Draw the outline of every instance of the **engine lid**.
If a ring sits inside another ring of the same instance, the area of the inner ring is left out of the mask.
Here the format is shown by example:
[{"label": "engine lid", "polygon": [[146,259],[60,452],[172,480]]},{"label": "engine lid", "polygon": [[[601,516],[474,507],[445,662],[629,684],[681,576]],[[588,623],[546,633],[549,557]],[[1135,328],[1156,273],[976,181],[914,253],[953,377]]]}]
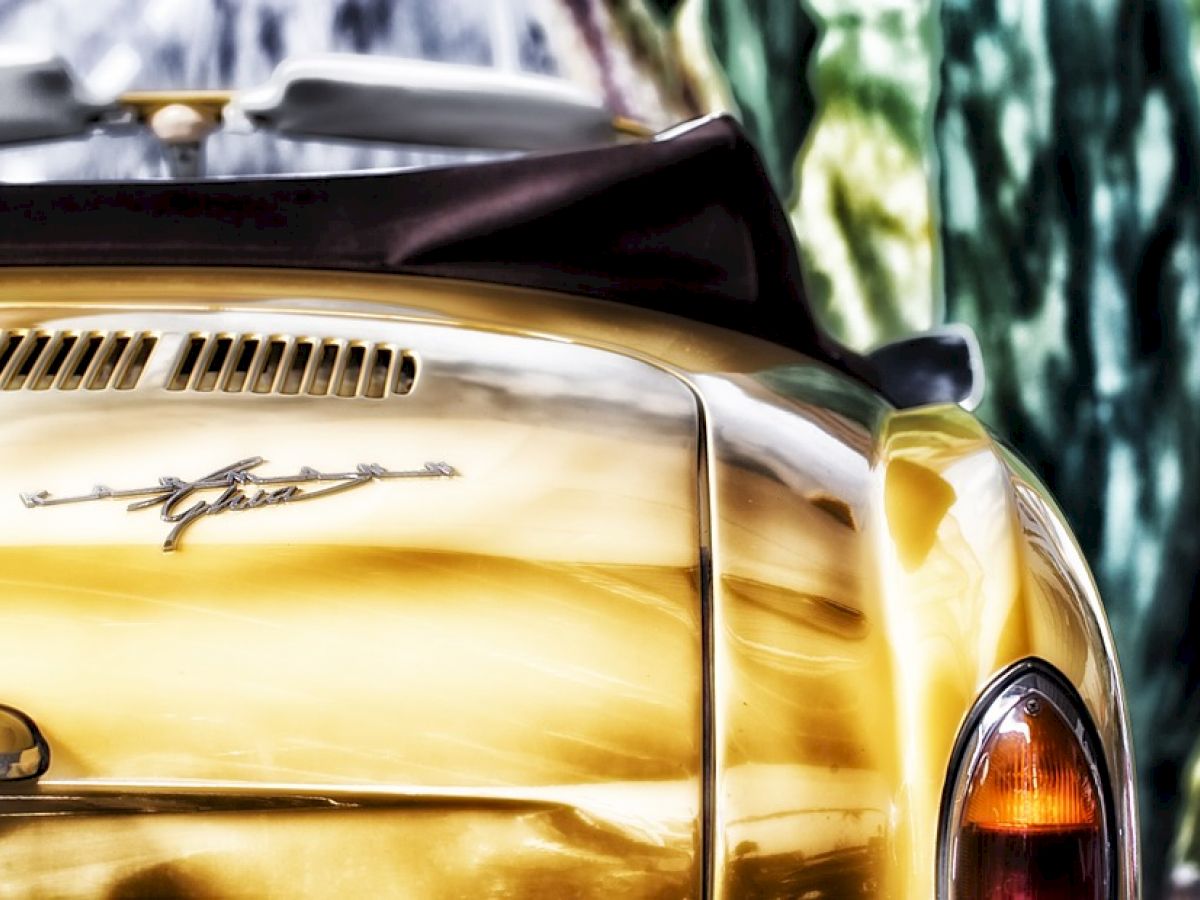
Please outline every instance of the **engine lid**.
[{"label": "engine lid", "polygon": [[176,811],[213,792],[242,798],[380,792],[435,808],[467,802],[512,802],[536,802],[619,816],[679,850],[685,882],[696,874],[702,766],[702,650],[699,595],[698,428],[695,400],[683,382],[653,366],[615,353],[556,341],[415,321],[308,313],[109,312],[8,310],[0,356],[0,605],[8,625],[0,633],[0,700],[32,716],[52,749],[52,763],[38,790],[50,799],[145,796],[148,812],[168,798]]}]

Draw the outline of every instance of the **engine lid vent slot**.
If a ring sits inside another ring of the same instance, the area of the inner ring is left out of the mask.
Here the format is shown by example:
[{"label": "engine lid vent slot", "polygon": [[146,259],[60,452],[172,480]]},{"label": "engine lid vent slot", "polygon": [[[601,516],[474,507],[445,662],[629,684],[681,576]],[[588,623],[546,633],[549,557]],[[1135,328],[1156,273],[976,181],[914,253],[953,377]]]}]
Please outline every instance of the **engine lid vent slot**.
[{"label": "engine lid vent slot", "polygon": [[101,390],[105,389],[130,390],[137,386],[159,339],[157,335],[149,332],[51,331],[35,329],[11,329],[0,331],[0,390]]},{"label": "engine lid vent slot", "polygon": [[167,381],[167,390],[207,393],[241,393],[379,399],[411,393],[418,370],[414,354],[389,344],[329,338],[217,333],[190,334],[185,340],[178,360]]}]

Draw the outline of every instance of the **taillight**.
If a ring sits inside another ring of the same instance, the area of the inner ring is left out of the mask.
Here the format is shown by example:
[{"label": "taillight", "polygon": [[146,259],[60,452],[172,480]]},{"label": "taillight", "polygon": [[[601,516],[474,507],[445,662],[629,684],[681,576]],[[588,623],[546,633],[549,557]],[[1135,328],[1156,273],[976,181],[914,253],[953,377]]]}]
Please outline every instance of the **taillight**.
[{"label": "taillight", "polygon": [[949,774],[940,830],[941,855],[939,897],[943,900],[1109,900],[1113,883],[1107,784],[1098,740],[1081,699],[1067,680],[1044,662],[1029,660],[1016,665],[981,699],[960,737]]}]

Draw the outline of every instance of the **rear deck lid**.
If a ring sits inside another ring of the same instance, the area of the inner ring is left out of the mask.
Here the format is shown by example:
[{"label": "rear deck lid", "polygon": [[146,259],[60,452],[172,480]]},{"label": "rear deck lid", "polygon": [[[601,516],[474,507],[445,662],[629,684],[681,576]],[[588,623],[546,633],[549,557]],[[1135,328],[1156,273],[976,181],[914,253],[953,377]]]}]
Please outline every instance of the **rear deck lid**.
[{"label": "rear deck lid", "polygon": [[188,809],[198,794],[234,792],[250,808],[274,796],[385,796],[435,809],[482,803],[516,804],[499,818],[517,828],[534,803],[585,813],[594,826],[612,815],[674,848],[678,878],[693,877],[699,829],[702,714],[695,403],[684,384],[641,361],[565,343],[426,324],[306,314],[9,312],[4,322],[0,387],[0,611],[0,702],[22,709],[41,726],[53,754],[40,793],[103,804],[143,795],[145,809]]}]

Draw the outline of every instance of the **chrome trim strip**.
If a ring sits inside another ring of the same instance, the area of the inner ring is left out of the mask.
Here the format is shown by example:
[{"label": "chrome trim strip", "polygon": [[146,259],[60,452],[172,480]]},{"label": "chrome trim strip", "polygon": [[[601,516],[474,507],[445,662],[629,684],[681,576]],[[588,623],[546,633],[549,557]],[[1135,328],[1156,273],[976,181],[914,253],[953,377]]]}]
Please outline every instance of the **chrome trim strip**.
[{"label": "chrome trim strip", "polygon": [[213,812],[262,812],[312,810],[349,810],[458,807],[475,809],[540,810],[569,808],[569,804],[559,801],[486,791],[401,789],[371,786],[350,786],[223,783],[166,785],[102,782],[43,781],[40,785],[19,789],[15,786],[0,794],[0,818],[46,816],[185,814]]}]

